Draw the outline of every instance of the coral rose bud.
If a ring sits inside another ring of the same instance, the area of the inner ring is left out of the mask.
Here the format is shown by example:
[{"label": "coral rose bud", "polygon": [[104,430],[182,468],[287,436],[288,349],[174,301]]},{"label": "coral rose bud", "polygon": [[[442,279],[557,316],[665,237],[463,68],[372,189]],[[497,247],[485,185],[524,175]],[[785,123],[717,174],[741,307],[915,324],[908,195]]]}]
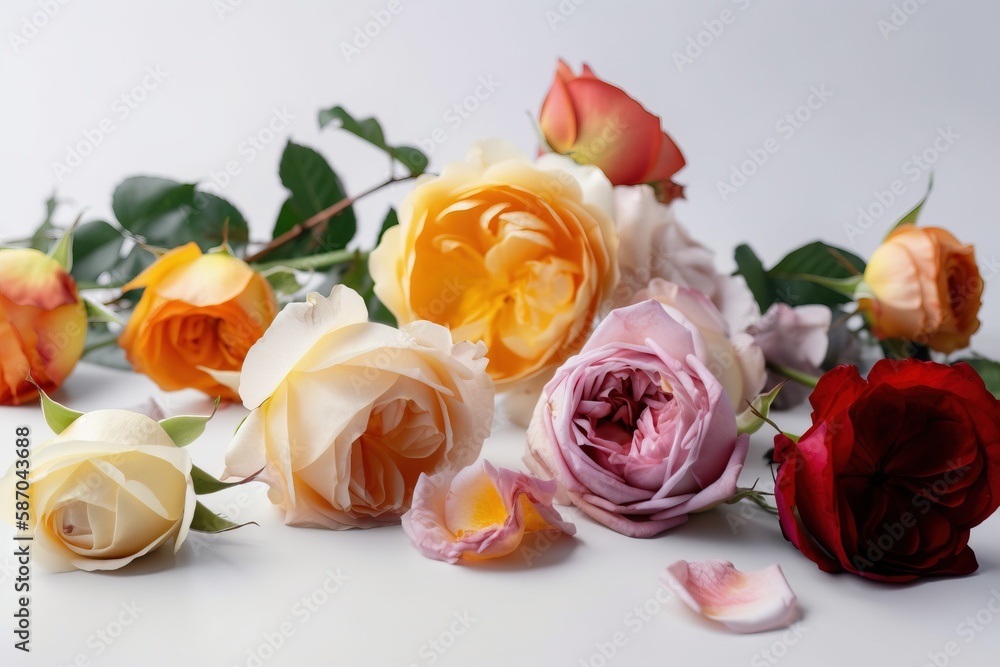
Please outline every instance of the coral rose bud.
[{"label": "coral rose bud", "polygon": [[77,292],[75,281],[57,260],[33,249],[2,249],[0,253],[0,405],[15,405],[34,399],[38,392],[28,379],[29,373],[34,381],[46,391],[53,391],[66,379],[83,353],[87,324],[86,309]]},{"label": "coral rose bud", "polygon": [[621,89],[598,78],[586,64],[578,77],[565,62],[560,60],[553,83],[542,106],[539,121],[545,140],[553,151],[568,155],[578,162],[600,167],[614,185],[656,184],[661,195],[669,199],[679,194],[669,179],[686,164],[683,155],[669,135],[662,131],[659,117],[651,113]]},{"label": "coral rose bud", "polygon": [[973,246],[960,243],[948,230],[932,227],[918,227],[908,224],[895,229],[873,254],[863,277],[872,296],[858,300],[879,339],[899,338],[916,342],[941,352],[949,353],[968,346],[971,336],[981,326],[977,316],[981,305],[983,282],[976,264]]}]

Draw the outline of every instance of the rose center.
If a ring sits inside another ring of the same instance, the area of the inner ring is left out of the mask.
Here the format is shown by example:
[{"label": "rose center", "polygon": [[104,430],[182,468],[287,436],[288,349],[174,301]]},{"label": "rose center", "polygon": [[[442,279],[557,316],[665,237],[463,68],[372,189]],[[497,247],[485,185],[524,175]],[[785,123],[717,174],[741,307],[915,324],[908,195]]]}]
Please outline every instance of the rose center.
[{"label": "rose center", "polygon": [[582,401],[578,413],[578,428],[581,423],[579,418],[585,419],[585,448],[589,456],[603,467],[613,470],[623,469],[637,437],[637,431],[643,430],[643,424],[666,406],[672,399],[672,393],[648,372],[635,369],[627,369],[608,373],[597,386],[590,400]]}]

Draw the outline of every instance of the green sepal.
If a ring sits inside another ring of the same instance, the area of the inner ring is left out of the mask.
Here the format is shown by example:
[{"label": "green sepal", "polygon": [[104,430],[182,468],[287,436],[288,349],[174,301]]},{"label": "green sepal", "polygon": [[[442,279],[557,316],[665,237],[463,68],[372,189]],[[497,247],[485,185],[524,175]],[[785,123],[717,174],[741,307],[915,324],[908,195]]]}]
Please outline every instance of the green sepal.
[{"label": "green sepal", "polygon": [[[70,409],[51,399],[44,390],[38,387],[38,391],[44,418],[47,424],[57,435],[60,434],[77,419],[84,414]],[[35,385],[34,380],[29,377],[29,380]]]},{"label": "green sepal", "polygon": [[125,322],[113,312],[100,303],[82,295],[82,300],[85,306],[87,317],[89,322],[95,322],[112,323],[121,325]]},{"label": "green sepal", "polygon": [[199,501],[196,504],[195,511],[190,526],[190,530],[199,532],[215,534],[225,532],[249,525],[259,525],[255,522],[249,522],[241,524],[237,524],[226,519],[214,513]]},{"label": "green sepal", "polygon": [[65,231],[49,254],[56,261],[64,268],[67,273],[71,272],[73,264],[73,232],[75,224]]},{"label": "green sepal", "polygon": [[778,510],[767,501],[766,496],[772,496],[775,494],[758,491],[754,488],[740,488],[738,487],[735,494],[724,503],[727,504],[736,504],[744,500],[749,500],[771,514],[778,515]]},{"label": "green sepal", "polygon": [[264,468],[262,468],[247,478],[233,482],[223,482],[196,466],[192,466],[191,474],[196,494],[203,495],[214,493],[229,488],[241,485],[255,480],[257,476],[263,472]]},{"label": "green sepal", "polygon": [[781,383],[775,387],[769,392],[757,396],[747,408],[737,416],[737,428],[739,434],[752,434],[758,431],[764,424],[768,422],[768,416],[770,408],[785,383]]},{"label": "green sepal", "polygon": [[212,413],[208,416],[182,415],[167,418],[159,421],[159,425],[163,428],[174,443],[179,447],[183,447],[193,442],[203,433],[208,422],[215,414],[220,403],[221,398],[216,398]]},{"label": "green sepal", "polygon": [[908,224],[916,225],[922,209],[930,195],[933,187],[933,172],[931,172],[929,178],[927,190],[924,196],[915,207],[900,219],[890,230],[890,234],[898,228]]}]

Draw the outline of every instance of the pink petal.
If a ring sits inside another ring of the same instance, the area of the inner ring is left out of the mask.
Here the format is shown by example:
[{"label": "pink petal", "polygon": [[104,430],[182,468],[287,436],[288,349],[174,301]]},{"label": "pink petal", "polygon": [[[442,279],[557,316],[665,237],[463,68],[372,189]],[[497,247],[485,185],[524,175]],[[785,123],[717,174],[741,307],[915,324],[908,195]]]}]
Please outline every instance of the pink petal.
[{"label": "pink petal", "polygon": [[689,607],[707,618],[720,622],[734,632],[753,633],[786,627],[798,619],[796,599],[778,564],[773,564],[757,572],[743,573],[736,569],[730,561],[710,560],[690,562],[680,560],[666,568],[660,581],[675,592]]},{"label": "pink petal", "polygon": [[455,563],[461,560],[479,560],[504,556],[517,549],[526,533],[540,531],[573,535],[576,527],[562,519],[552,506],[556,485],[554,481],[543,481],[522,473],[502,468],[498,470],[484,460],[457,472],[447,471],[431,476],[421,475],[415,489],[411,509],[401,518],[404,531],[418,549],[429,558]]}]

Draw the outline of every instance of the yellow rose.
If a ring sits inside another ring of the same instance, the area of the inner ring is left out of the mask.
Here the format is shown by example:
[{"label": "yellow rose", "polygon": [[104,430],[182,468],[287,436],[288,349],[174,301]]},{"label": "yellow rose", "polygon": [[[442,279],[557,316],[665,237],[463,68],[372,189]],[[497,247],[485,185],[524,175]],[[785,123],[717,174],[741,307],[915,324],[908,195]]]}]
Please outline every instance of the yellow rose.
[{"label": "yellow rose", "polygon": [[971,336],[981,326],[977,316],[981,305],[983,282],[976,264],[973,246],[960,243],[950,232],[940,228],[915,226],[908,224],[896,228],[873,254],[864,274],[864,281],[871,296],[859,299],[859,303],[872,325],[873,332],[879,339],[898,338],[917,342],[940,352],[949,353],[968,346]]},{"label": "yellow rose", "polygon": [[506,143],[494,142],[476,145],[466,162],[447,164],[440,176],[422,178],[400,207],[399,225],[388,230],[369,259],[376,294],[402,324],[422,319],[448,326],[455,340],[484,341],[488,349],[488,371],[501,390],[553,368],[582,347],[601,302],[608,296],[619,278],[616,257],[618,240],[611,215],[612,197],[610,182],[597,168],[578,165],[563,156],[545,155],[534,164]]},{"label": "yellow rose", "polygon": [[276,315],[277,305],[273,291],[265,278],[251,269],[245,262],[225,252],[216,252],[203,255],[196,244],[190,243],[164,254],[153,265],[124,287],[126,291],[139,288],[146,288],[118,342],[136,370],[146,374],[163,389],[168,391],[191,388],[232,400],[238,399],[236,392],[207,371],[239,371],[248,350],[261,336]]},{"label": "yellow rose", "polygon": [[[29,523],[40,562],[52,570],[114,570],[174,539],[175,552],[186,538],[196,505],[189,453],[175,445],[165,430],[155,421],[141,414],[120,410],[98,410],[79,417],[50,442],[35,447],[31,454]],[[7,504],[15,498],[14,487],[19,479],[13,466],[0,483]]]},{"label": "yellow rose", "polygon": [[66,379],[82,355],[86,336],[87,322],[85,306],[78,296],[75,282],[59,262],[39,251],[31,249],[1,249],[0,254],[0,405],[16,405],[35,398],[38,390],[27,379],[29,373],[43,390],[52,391]]}]

